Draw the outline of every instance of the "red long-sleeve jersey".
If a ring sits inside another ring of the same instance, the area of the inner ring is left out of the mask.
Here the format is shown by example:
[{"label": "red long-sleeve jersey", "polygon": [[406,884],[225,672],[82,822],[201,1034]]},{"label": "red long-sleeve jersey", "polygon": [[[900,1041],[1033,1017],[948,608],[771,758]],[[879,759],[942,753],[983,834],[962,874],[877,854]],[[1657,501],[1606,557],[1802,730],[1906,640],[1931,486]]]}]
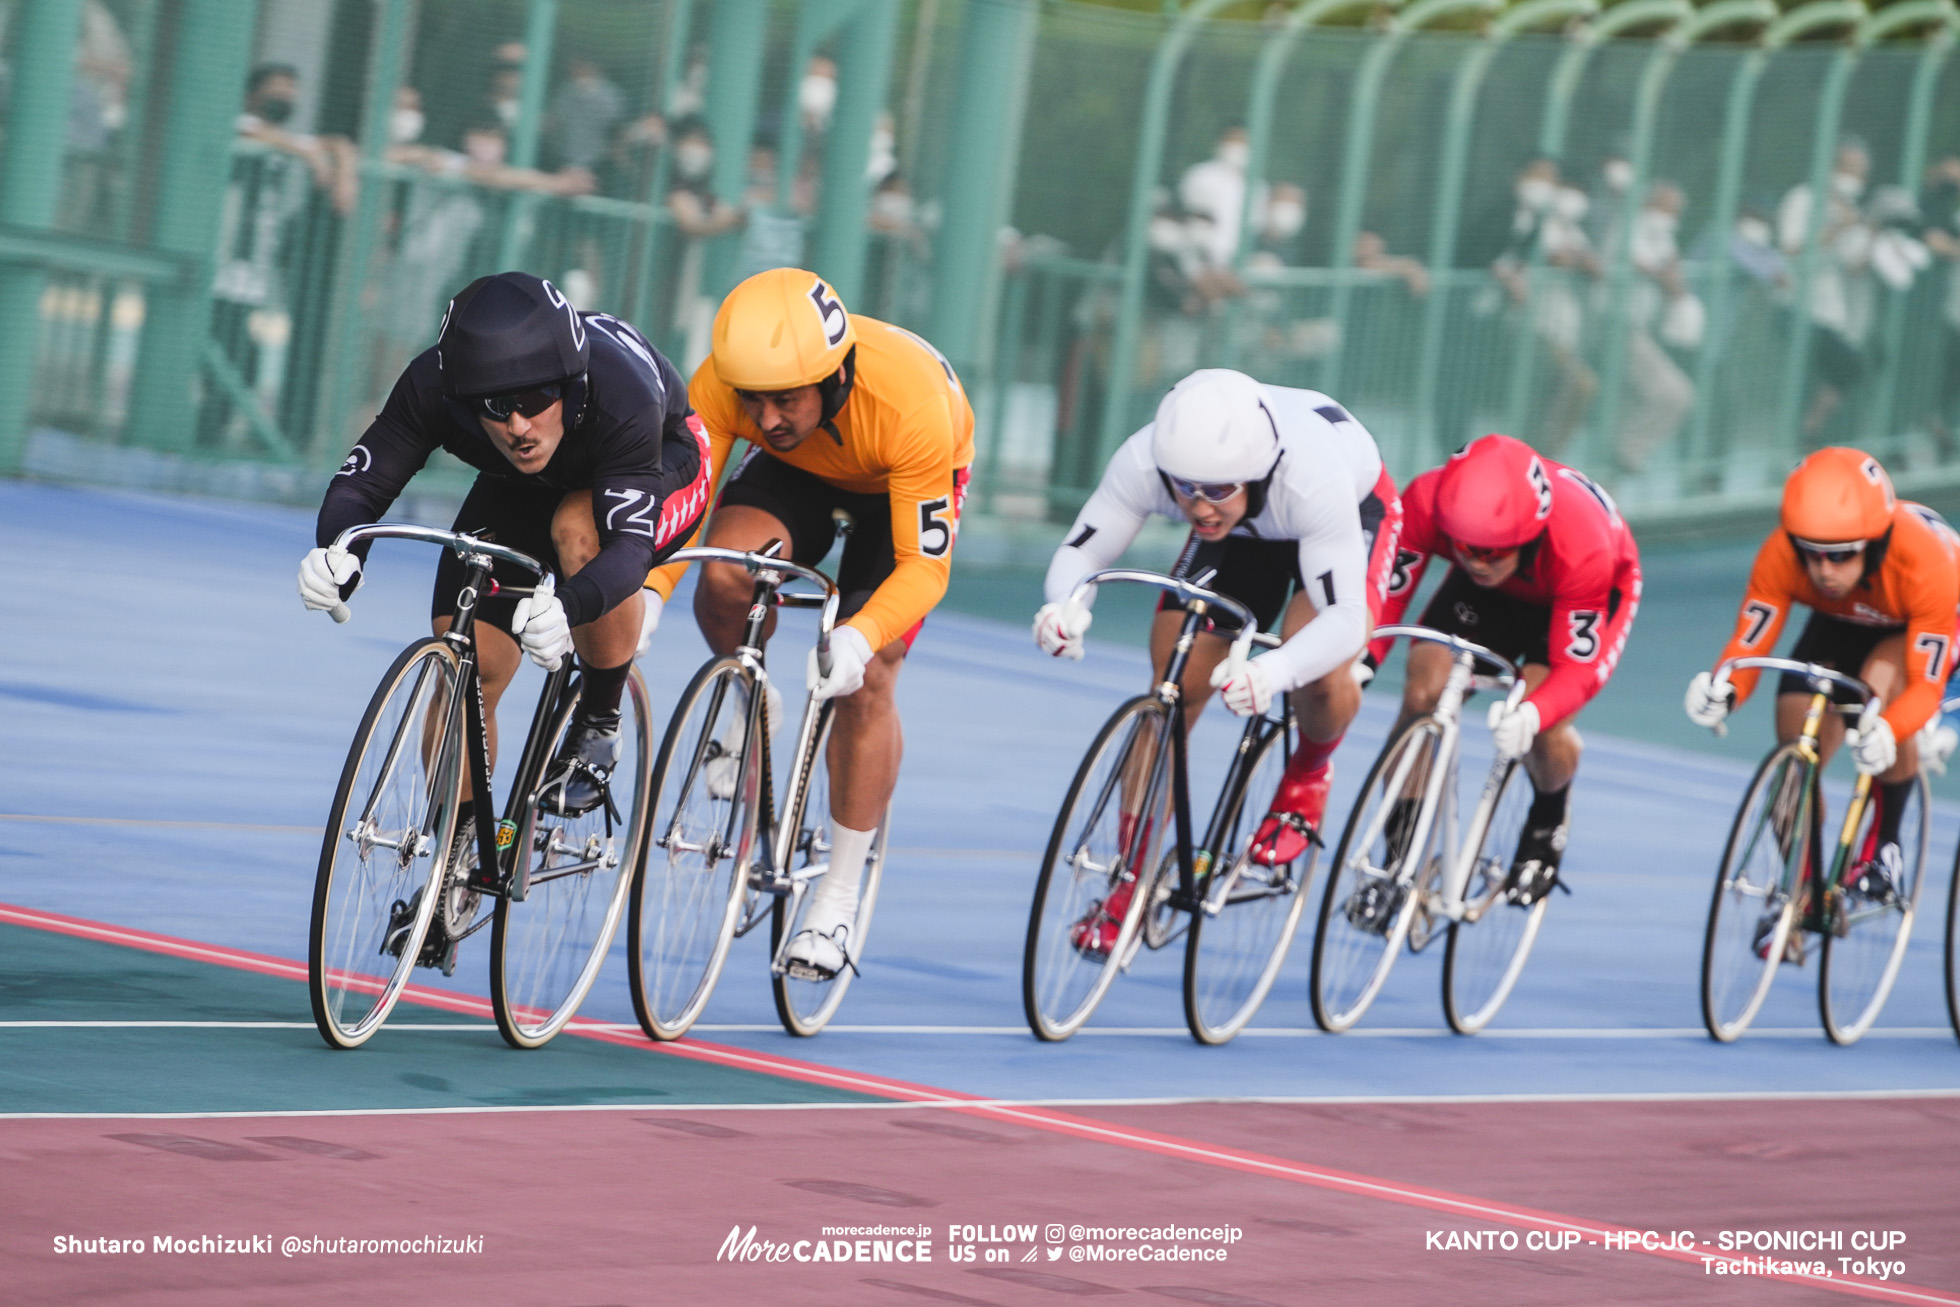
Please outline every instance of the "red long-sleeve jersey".
[{"label": "red long-sleeve jersey", "polygon": [[[1552,504],[1542,536],[1523,552],[1517,573],[1496,587],[1498,592],[1550,609],[1549,652],[1551,673],[1526,700],[1537,707],[1542,729],[1548,729],[1580,709],[1610,680],[1631,629],[1642,589],[1636,541],[1607,493],[1583,473],[1543,458],[1552,486]],[[1436,522],[1437,491],[1444,469],[1439,467],[1416,476],[1402,494],[1405,522],[1381,622],[1386,625],[1401,621],[1431,557],[1453,558],[1454,543]],[[1390,641],[1376,640],[1371,650],[1378,663],[1385,655]]]}]

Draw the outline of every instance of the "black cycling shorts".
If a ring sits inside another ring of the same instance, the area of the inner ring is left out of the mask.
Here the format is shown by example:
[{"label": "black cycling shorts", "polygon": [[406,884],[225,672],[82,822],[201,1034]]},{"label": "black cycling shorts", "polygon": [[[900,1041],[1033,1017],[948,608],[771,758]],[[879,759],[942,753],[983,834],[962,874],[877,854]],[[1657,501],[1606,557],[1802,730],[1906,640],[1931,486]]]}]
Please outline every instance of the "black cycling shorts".
[{"label": "black cycling shorts", "polygon": [[[546,564],[561,582],[564,578],[551,537],[552,521],[565,492],[499,477],[479,476],[469,491],[450,529],[465,532],[526,554]],[[432,618],[453,616],[457,597],[467,577],[467,568],[451,549],[443,549],[438,561],[431,601]],[[509,632],[519,596],[505,595],[479,598],[476,618]],[[499,585],[528,588],[536,581],[527,571],[500,560],[494,566],[492,576]],[[654,566],[687,544],[692,527],[682,530],[655,552]]]},{"label": "black cycling shorts", "polygon": [[[886,492],[856,492],[843,489],[752,446],[723,489],[717,506],[744,505],[772,514],[788,528],[790,560],[814,568],[829,554],[839,529],[834,513],[842,509],[852,520],[835,577],[840,593],[839,622],[858,613],[895,569],[890,500]],[[963,497],[966,468],[955,472],[955,499]],[[909,647],[923,621],[901,636]],[[811,438],[829,438],[820,432]]]},{"label": "black cycling shorts", "polygon": [[[1861,676],[1864,664],[1879,643],[1906,630],[1905,626],[1870,626],[1851,622],[1823,613],[1813,611],[1788,657],[1801,661],[1816,663],[1855,677]],[[1778,693],[1808,695],[1813,692],[1811,684],[1804,676],[1786,672],[1779,677]],[[1847,687],[1835,686],[1832,696],[1836,702],[1853,705],[1862,703],[1862,697]]]},{"label": "black cycling shorts", "polygon": [[[1523,666],[1528,663],[1549,666],[1550,606],[1527,601],[1497,589],[1479,586],[1460,568],[1453,565],[1421,614],[1420,624],[1445,633],[1461,636]],[[1617,588],[1608,595],[1608,620],[1617,613],[1622,597]]]}]

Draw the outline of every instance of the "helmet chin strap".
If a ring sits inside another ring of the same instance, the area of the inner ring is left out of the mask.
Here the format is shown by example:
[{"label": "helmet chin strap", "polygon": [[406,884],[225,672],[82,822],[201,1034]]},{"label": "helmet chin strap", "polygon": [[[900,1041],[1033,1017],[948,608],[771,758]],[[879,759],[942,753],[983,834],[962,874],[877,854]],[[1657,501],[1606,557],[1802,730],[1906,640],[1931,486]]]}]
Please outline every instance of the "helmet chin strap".
[{"label": "helmet chin strap", "polygon": [[822,402],[820,425],[841,448],[843,441],[834,420],[848,401],[855,384],[855,364],[856,348],[855,343],[845,356],[837,371],[817,384]]}]

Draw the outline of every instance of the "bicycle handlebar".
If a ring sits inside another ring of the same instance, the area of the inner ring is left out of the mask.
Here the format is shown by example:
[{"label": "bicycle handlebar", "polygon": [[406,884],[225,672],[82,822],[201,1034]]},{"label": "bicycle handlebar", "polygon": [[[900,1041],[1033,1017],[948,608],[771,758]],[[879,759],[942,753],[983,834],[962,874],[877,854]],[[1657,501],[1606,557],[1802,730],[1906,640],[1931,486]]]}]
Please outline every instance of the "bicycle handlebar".
[{"label": "bicycle handlebar", "polygon": [[1732,671],[1743,670],[1771,670],[1798,674],[1814,682],[1828,682],[1835,683],[1860,695],[1865,706],[1875,703],[1878,696],[1862,680],[1822,665],[1785,658],[1766,656],[1753,656],[1731,659],[1717,666],[1714,679],[1717,684],[1729,684]]},{"label": "bicycle handlebar", "polygon": [[1413,642],[1428,642],[1446,646],[1460,654],[1465,654],[1494,668],[1497,677],[1509,683],[1519,682],[1519,669],[1512,661],[1482,646],[1458,636],[1419,625],[1390,625],[1375,628],[1374,639],[1406,637]]},{"label": "bicycle handlebar", "polygon": [[[1196,582],[1138,569],[1114,568],[1093,572],[1079,581],[1069,595],[1068,604],[1079,604],[1087,591],[1105,582],[1135,583],[1153,587],[1177,594],[1188,602],[1196,601],[1223,609],[1240,623],[1240,632],[1233,642],[1227,661],[1235,669],[1246,661],[1247,652],[1254,643],[1275,647],[1281,642],[1273,637],[1261,638],[1257,618],[1245,605],[1227,596],[1205,588]],[[1208,580],[1216,573],[1214,568],[1202,574],[1199,580]]]},{"label": "bicycle handlebar", "polygon": [[741,551],[709,546],[683,548],[670,556],[665,563],[681,563],[695,561],[713,561],[742,566],[753,576],[765,571],[787,573],[820,586],[824,592],[822,596],[779,593],[776,597],[784,607],[820,607],[817,653],[819,675],[827,678],[831,671],[830,637],[834,627],[841,597],[835,583],[821,572],[786,559],[756,551]]},{"label": "bicycle handlebar", "polygon": [[[405,539],[440,545],[452,549],[461,557],[476,554],[511,563],[542,579],[549,573],[546,565],[526,554],[470,535],[412,524],[383,522],[351,527],[340,533],[333,543],[333,548],[346,549],[358,541],[391,538]],[[328,611],[337,624],[349,621],[350,611],[343,601]]]}]

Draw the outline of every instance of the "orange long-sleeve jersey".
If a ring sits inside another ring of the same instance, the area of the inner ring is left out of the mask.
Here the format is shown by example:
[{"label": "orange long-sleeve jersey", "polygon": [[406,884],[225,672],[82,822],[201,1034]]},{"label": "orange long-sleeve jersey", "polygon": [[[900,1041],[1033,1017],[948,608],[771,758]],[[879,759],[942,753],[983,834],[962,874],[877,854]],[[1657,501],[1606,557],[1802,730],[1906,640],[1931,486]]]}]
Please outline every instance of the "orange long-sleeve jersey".
[{"label": "orange long-sleeve jersey", "polygon": [[[1960,539],[1921,506],[1901,501],[1895,508],[1889,542],[1882,563],[1842,599],[1830,600],[1817,591],[1786,532],[1777,529],[1765,540],[1755,560],[1734,633],[1717,661],[1770,653],[1793,608],[1797,603],[1844,621],[1872,627],[1901,627],[1905,630],[1907,686],[1881,713],[1900,740],[1921,728],[1938,710],[1951,662],[1960,598]],[[1738,704],[1751,694],[1761,673],[1747,669],[1733,674]],[[1840,669],[1855,675],[1859,668]]]},{"label": "orange long-sleeve jersey", "polygon": [[[852,316],[857,335],[855,383],[834,424],[836,436],[820,428],[787,454],[769,448],[742,408],[734,389],[717,376],[712,357],[702,363],[689,384],[689,401],[708,429],[713,476],[721,476],[738,437],[755,445],[758,457],[778,458],[846,491],[889,494],[895,569],[847,624],[858,628],[874,651],[905,634],[928,614],[946,592],[961,503],[957,475],[973,460],[973,412],[951,365],[931,345],[909,331],[860,315]],[[655,568],[646,583],[667,599],[687,565]]]}]

